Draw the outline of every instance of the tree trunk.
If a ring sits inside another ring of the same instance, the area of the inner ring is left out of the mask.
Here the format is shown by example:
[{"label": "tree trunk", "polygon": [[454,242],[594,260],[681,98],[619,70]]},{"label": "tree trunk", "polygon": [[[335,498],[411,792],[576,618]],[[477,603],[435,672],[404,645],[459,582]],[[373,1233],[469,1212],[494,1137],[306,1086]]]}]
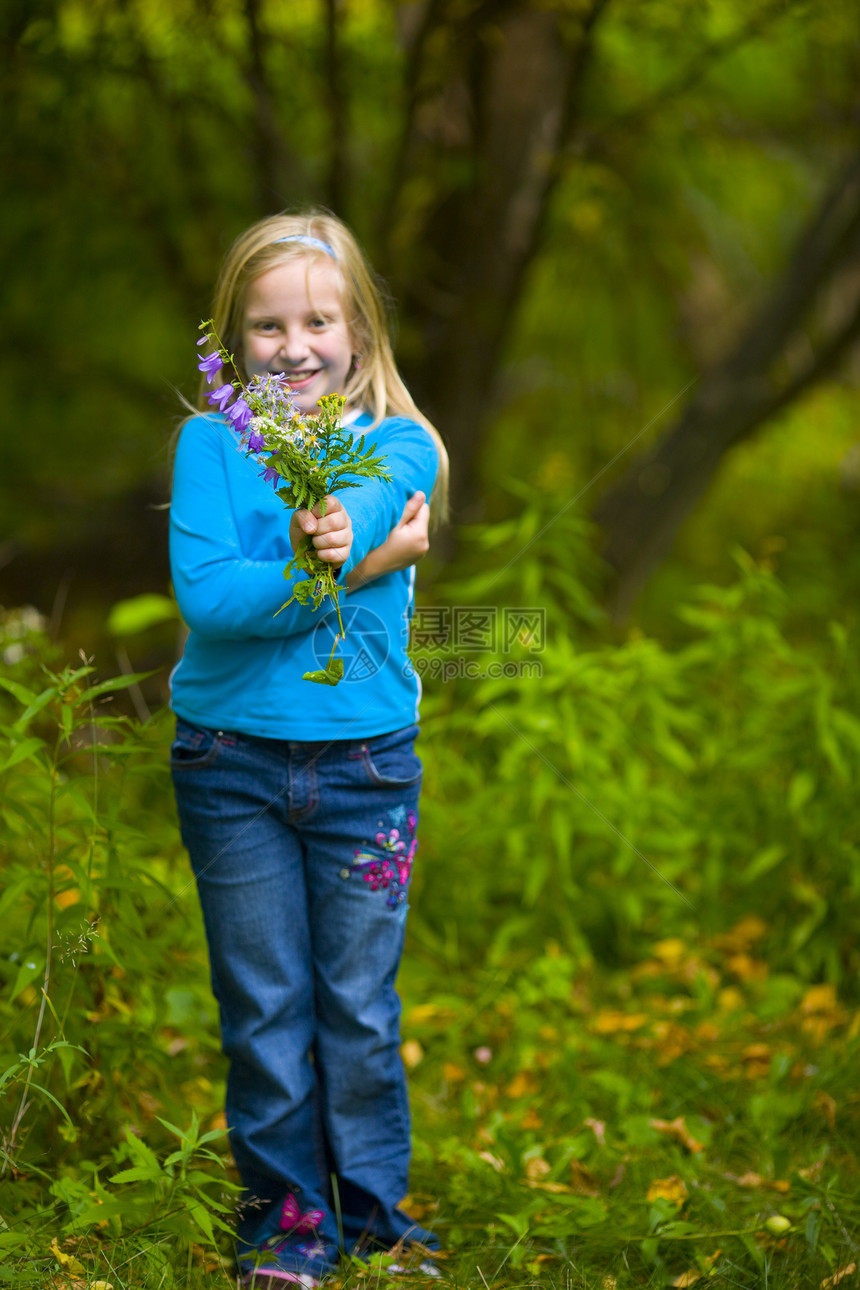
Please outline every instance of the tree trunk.
[{"label": "tree trunk", "polygon": [[[394,261],[389,270],[408,325],[398,355],[415,398],[442,430],[452,459],[454,519],[460,519],[472,490],[477,455],[502,352],[526,271],[537,251],[549,197],[558,175],[558,158],[570,132],[578,90],[592,46],[593,29],[607,0],[594,0],[573,34],[562,31],[558,14],[535,4],[488,0],[474,7],[467,20],[454,21],[439,2],[429,5],[411,53],[413,83],[409,113],[394,181],[388,235]],[[439,176],[438,188],[416,212],[410,181],[421,174]]]}]

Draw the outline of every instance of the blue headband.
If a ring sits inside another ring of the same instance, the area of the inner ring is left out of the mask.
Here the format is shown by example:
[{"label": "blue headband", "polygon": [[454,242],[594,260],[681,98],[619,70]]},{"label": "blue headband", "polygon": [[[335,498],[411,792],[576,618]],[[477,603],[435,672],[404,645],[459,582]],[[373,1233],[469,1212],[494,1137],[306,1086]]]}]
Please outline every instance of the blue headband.
[{"label": "blue headband", "polygon": [[278,238],[273,240],[272,244],[291,242],[296,242],[322,251],[337,261],[337,256],[334,250],[330,244],[318,238],[312,236],[301,234],[296,234]]}]

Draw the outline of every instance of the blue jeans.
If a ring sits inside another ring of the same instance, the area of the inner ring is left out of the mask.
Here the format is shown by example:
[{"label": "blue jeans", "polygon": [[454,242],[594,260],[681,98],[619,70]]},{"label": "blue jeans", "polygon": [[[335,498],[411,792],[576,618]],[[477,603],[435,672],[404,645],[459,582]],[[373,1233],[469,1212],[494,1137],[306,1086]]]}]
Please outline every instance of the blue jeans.
[{"label": "blue jeans", "polygon": [[[403,944],[422,769],[413,747],[417,726],[373,738],[312,743],[274,740],[194,727],[179,718],[171,763],[182,834],[196,876],[209,946],[213,990],[220,1008],[223,1049],[229,1059],[226,1108],[231,1144],[245,1189],[238,1229],[240,1255],[278,1247],[278,1267],[321,1270],[335,1262],[338,1248],[387,1248],[401,1239],[435,1246],[438,1242],[397,1207],[407,1190],[411,1123],[399,1035],[400,1004],[394,984]],[[312,1231],[313,1242],[298,1239]]]}]

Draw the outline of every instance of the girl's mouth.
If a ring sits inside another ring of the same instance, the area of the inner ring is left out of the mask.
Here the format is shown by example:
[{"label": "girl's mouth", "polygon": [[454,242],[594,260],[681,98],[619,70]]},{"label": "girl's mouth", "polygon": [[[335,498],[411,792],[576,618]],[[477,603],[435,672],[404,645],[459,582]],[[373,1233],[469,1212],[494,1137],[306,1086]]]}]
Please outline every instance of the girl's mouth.
[{"label": "girl's mouth", "polygon": [[302,388],[306,385],[318,375],[322,369],[302,369],[294,372],[279,372],[277,374],[287,381],[291,388]]}]

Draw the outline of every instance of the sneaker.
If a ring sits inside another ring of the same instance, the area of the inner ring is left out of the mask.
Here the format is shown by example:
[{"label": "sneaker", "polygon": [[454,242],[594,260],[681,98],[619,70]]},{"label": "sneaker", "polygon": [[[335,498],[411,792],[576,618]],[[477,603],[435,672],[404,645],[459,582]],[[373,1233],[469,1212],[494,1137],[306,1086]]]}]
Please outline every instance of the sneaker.
[{"label": "sneaker", "polygon": [[329,1249],[326,1243],[318,1239],[308,1242],[298,1242],[293,1239],[288,1239],[273,1248],[261,1250],[252,1258],[246,1253],[239,1261],[239,1274],[240,1284],[252,1290],[278,1290],[286,1284],[293,1284],[308,1287],[318,1287],[321,1278],[333,1269],[337,1254]]},{"label": "sneaker", "polygon": [[281,1290],[285,1285],[292,1284],[307,1287],[317,1287],[322,1277],[333,1269],[337,1261],[337,1251],[332,1242],[321,1236],[317,1230],[325,1217],[321,1210],[312,1210],[302,1213],[294,1196],[289,1194],[284,1203],[279,1225],[284,1236],[279,1240],[277,1235],[269,1239],[262,1248],[244,1246],[238,1258],[240,1285],[252,1290]]}]

